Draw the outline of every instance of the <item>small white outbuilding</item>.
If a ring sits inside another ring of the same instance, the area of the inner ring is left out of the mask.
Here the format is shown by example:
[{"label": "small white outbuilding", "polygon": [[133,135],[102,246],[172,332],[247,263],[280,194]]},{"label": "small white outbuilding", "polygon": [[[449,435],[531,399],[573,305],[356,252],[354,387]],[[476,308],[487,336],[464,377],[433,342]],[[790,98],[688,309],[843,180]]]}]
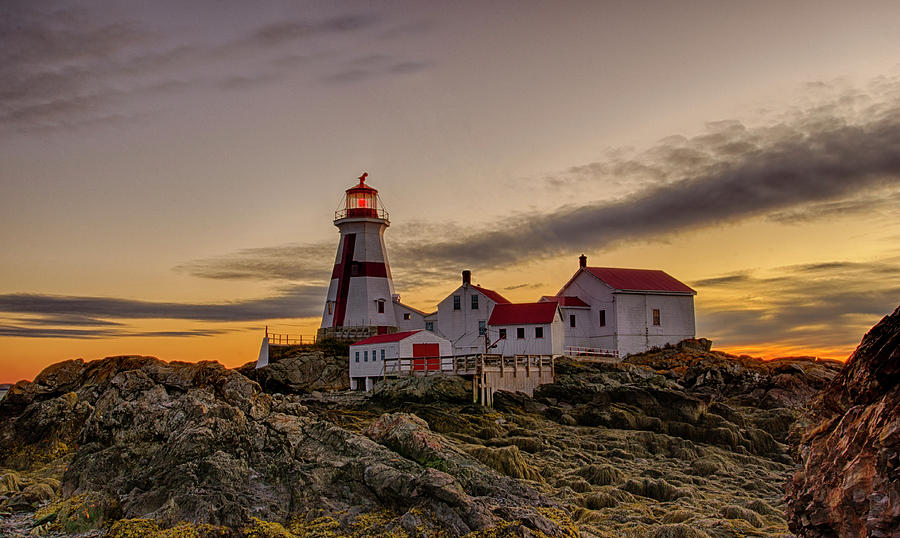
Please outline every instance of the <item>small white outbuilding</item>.
[{"label": "small white outbuilding", "polygon": [[448,340],[428,331],[422,330],[414,330],[373,336],[350,345],[349,362],[349,370],[351,389],[356,390],[364,389],[369,392],[376,381],[382,379],[385,373],[385,360],[401,358],[422,359],[420,364],[413,361],[413,369],[441,368],[438,361],[428,362],[426,358],[452,355],[452,346]]},{"label": "small white outbuilding", "polygon": [[539,302],[537,303],[516,303],[498,304],[494,307],[488,322],[488,335],[492,343],[497,342],[491,351],[505,356],[524,355],[562,355],[564,340],[564,330],[560,310],[556,302]]}]

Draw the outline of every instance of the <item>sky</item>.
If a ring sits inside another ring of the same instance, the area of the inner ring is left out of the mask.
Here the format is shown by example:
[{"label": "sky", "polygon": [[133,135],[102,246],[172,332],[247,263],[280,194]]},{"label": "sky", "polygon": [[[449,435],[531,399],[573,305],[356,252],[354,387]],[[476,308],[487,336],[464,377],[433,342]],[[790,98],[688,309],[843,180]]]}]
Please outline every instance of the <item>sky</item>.
[{"label": "sky", "polygon": [[255,359],[264,328],[311,337],[319,325],[339,235],[331,220],[344,192],[364,170],[392,216],[385,238],[395,285],[404,302],[428,312],[458,285],[461,269],[473,270],[473,281],[523,303],[556,292],[572,275],[583,252],[592,266],[662,269],[696,289],[697,335],[713,339],[715,349],[766,357],[804,355],[844,359],[868,329],[900,301],[900,2],[760,1],[411,2],[65,1],[5,0],[0,10],[0,383],[28,379],[54,361],[126,354],[152,355],[167,360],[216,360],[233,367]]}]

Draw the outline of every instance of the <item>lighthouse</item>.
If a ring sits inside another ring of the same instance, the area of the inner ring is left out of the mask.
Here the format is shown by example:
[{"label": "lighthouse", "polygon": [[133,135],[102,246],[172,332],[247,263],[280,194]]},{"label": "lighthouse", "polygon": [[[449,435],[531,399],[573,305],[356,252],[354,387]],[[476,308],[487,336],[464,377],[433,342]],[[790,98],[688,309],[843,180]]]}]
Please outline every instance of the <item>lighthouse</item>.
[{"label": "lighthouse", "polygon": [[340,230],[340,237],[318,338],[333,338],[353,341],[365,338],[371,335],[397,332],[394,289],[389,265],[385,249],[383,235],[390,223],[388,214],[382,206],[377,190],[366,184],[367,172],[358,178],[359,183],[346,190],[343,202],[335,212],[334,225]]}]

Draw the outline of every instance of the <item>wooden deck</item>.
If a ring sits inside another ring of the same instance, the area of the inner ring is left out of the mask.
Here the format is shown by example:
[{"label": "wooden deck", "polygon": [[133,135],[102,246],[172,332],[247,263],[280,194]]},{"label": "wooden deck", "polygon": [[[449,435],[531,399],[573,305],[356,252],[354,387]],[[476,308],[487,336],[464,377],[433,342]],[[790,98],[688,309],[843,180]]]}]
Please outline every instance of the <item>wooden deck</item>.
[{"label": "wooden deck", "polygon": [[543,384],[551,383],[555,380],[554,359],[551,355],[519,355],[508,357],[492,354],[478,354],[474,355],[422,358],[386,359],[383,364],[383,377],[422,376],[441,374],[459,375],[472,378],[473,401],[489,406],[493,405],[493,394],[497,389],[512,392],[522,392],[531,396],[536,388]]}]

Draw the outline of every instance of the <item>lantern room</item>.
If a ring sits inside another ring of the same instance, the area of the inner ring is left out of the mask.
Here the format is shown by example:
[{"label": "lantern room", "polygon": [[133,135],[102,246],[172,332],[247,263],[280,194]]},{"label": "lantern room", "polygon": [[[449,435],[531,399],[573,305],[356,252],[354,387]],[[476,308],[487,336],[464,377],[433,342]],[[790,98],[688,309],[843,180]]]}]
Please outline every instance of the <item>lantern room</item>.
[{"label": "lantern room", "polygon": [[347,189],[343,206],[336,211],[335,220],[347,218],[368,218],[388,220],[388,214],[384,210],[380,208],[380,201],[377,190],[365,184],[368,174],[364,172],[359,178],[359,184]]}]

